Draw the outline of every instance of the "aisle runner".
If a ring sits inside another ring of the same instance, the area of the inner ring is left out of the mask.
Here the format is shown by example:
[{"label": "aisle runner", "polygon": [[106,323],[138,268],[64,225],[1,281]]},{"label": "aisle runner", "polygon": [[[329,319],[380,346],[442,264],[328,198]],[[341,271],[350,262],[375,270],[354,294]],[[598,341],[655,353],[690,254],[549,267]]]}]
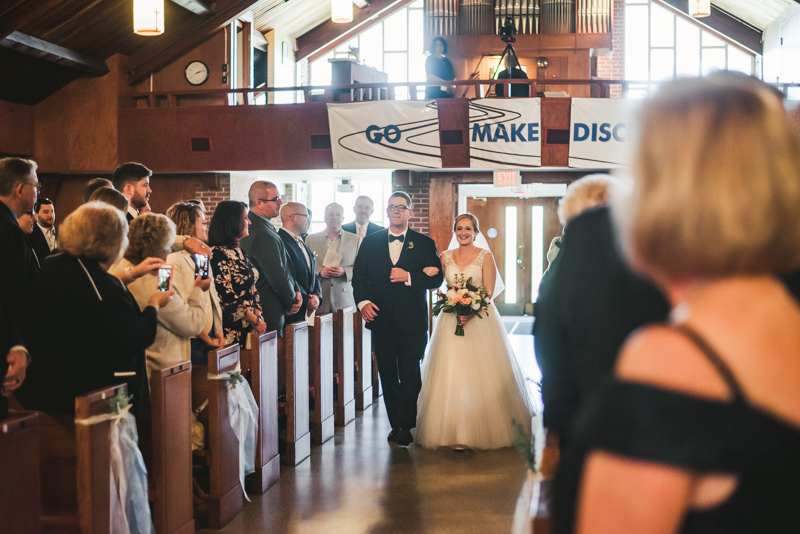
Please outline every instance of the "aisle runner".
[{"label": "aisle runner", "polygon": [[627,166],[630,161],[630,148],[633,137],[631,129],[635,124],[639,102],[625,99],[572,98],[569,155],[569,166],[576,168],[614,168]]},{"label": "aisle runner", "polygon": [[438,111],[435,101],[380,101],[359,103],[327,104],[334,168],[442,168],[439,130]]},{"label": "aisle runner", "polygon": [[540,139],[541,109],[539,98],[527,98],[523,99],[484,99],[471,101],[469,106],[470,168],[511,168],[515,169],[541,166],[541,143]]}]

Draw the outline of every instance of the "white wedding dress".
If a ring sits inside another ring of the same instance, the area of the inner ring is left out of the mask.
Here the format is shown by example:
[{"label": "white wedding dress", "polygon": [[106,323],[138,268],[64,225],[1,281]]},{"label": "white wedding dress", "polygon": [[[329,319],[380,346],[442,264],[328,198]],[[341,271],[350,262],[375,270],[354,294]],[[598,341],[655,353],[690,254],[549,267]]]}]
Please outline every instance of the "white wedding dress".
[{"label": "white wedding dress", "polygon": [[[445,446],[464,446],[475,449],[496,449],[513,445],[515,437],[512,418],[523,425],[526,435],[530,437],[531,419],[535,412],[522,372],[516,360],[504,326],[494,303],[488,306],[489,317],[473,318],[464,326],[465,336],[455,336],[457,315],[444,312],[437,318],[422,367],[422,387],[418,402],[416,442],[427,449]],[[453,251],[444,251],[445,280],[451,287],[456,275],[462,273],[478,286],[483,285],[482,278],[483,262],[488,250],[482,250],[476,259],[462,271],[456,265],[452,257]]]}]

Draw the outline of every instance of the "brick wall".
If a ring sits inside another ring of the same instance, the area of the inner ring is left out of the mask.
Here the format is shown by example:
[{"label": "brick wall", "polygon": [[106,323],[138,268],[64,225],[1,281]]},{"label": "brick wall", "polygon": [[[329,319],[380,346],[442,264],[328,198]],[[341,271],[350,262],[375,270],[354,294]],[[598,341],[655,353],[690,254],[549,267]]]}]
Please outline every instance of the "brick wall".
[{"label": "brick wall", "polygon": [[206,208],[207,216],[207,220],[211,220],[210,219],[217,206],[221,201],[230,199],[231,189],[229,177],[224,177],[220,179],[220,187],[216,188],[208,188],[204,186],[202,180],[197,180],[196,185],[196,198],[202,200]]},{"label": "brick wall", "polygon": [[[611,57],[599,57],[597,60],[597,77],[611,79],[624,79],[624,0],[614,0],[614,15],[612,31],[612,47],[613,51]],[[610,94],[611,98],[618,98],[622,96],[622,86],[612,86]]]},{"label": "brick wall", "polygon": [[412,199],[414,216],[409,220],[409,227],[423,234],[428,235],[429,231],[429,197],[430,179],[428,174],[424,173],[417,173],[414,178],[414,185],[408,186],[395,186],[393,183],[393,190],[405,191]]}]

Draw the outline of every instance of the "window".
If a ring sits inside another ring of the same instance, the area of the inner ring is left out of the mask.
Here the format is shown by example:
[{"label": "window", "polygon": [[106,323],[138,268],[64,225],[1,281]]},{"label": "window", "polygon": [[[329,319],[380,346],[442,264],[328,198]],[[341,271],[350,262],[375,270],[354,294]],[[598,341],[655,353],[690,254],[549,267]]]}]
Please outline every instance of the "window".
[{"label": "window", "polygon": [[344,210],[344,222],[348,223],[355,219],[352,209],[358,196],[363,195],[370,197],[374,204],[374,212],[370,219],[374,223],[386,227],[388,223],[385,207],[388,203],[388,198],[392,191],[390,180],[351,180],[351,184],[355,185],[353,193],[337,191],[338,181],[324,180],[308,181],[308,205],[312,212],[311,233],[319,232],[325,229],[324,214],[325,207],[333,202],[341,204]]},{"label": "window", "polygon": [[625,0],[625,76],[628,81],[651,82],[628,86],[628,97],[644,97],[660,82],[682,76],[706,75],[717,70],[728,70],[742,72],[751,75],[755,73],[756,55],[743,49],[703,28],[700,24],[676,14],[673,10],[647,0]]},{"label": "window", "polygon": [[[341,55],[347,52],[349,46],[358,47],[361,62],[388,74],[388,82],[393,83],[412,81],[424,82],[426,78],[425,72],[423,0],[417,0],[408,7],[397,12],[360,34],[349,42],[338,47],[335,51]],[[335,56],[333,51],[312,62],[310,66],[311,74],[311,85],[331,85],[331,66],[327,60]],[[406,100],[410,98],[407,88],[397,88],[395,97],[399,100]],[[417,99],[424,99],[424,86],[418,89]]]}]

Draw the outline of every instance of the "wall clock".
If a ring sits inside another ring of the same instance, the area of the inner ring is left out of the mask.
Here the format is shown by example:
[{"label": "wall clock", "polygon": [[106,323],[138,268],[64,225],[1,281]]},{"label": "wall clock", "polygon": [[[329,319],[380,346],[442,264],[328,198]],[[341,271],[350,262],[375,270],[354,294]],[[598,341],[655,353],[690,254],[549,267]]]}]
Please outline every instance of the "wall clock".
[{"label": "wall clock", "polygon": [[204,84],[209,79],[209,68],[203,61],[196,60],[189,63],[185,69],[185,77],[187,82],[192,85],[197,86]]}]

